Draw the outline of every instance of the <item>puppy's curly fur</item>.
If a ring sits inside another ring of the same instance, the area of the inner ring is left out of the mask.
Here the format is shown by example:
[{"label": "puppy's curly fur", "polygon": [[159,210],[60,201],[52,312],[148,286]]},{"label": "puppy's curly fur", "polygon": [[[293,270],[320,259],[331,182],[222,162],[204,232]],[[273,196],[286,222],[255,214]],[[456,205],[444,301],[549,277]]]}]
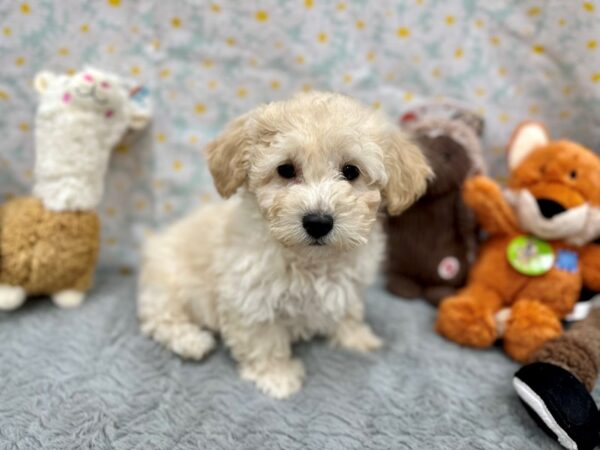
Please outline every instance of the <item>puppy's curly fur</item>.
[{"label": "puppy's curly fur", "polygon": [[[239,364],[241,376],[256,383],[261,391],[281,399],[301,388],[304,372],[301,362],[292,358],[291,342],[317,335],[327,336],[333,344],[360,351],[368,351],[380,347],[381,341],[363,321],[363,290],[374,278],[382,255],[384,238],[377,216],[382,202],[391,214],[399,214],[424,192],[431,171],[419,149],[382,115],[345,96],[329,93],[299,94],[291,100],[264,105],[233,121],[220,136],[208,145],[206,153],[217,191],[229,201],[208,206],[149,239],[146,244],[137,306],[143,332],[185,358],[200,359],[215,346],[214,333],[219,333]],[[334,225],[324,236],[312,237],[302,224],[306,214],[330,215]],[[358,168],[358,177],[343,177],[344,169],[348,164]],[[287,164],[287,174],[281,175],[278,167]]]}]

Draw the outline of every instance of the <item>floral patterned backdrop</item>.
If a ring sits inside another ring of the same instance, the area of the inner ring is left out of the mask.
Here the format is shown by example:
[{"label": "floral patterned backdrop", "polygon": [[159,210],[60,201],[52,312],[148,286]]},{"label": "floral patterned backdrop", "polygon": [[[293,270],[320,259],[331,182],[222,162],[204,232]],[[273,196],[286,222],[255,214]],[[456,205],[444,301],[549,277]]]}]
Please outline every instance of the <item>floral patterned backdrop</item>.
[{"label": "floral patterned backdrop", "polygon": [[348,93],[395,117],[420,101],[435,101],[443,97],[457,99],[483,114],[486,120],[485,144],[491,172],[501,180],[504,173],[504,146],[515,124],[526,118],[544,119],[554,135],[570,137],[592,147],[600,147],[600,1],[558,0],[304,0],[98,0],[93,1],[7,0],[0,1],[0,126],[3,143],[0,149],[0,195],[6,198],[28,192],[32,183],[33,119],[37,100],[31,84],[35,72],[44,69],[72,73],[86,63],[139,80],[151,90],[156,111],[152,127],[137,144],[117,147],[112,160],[104,202],[100,209],[103,221],[103,264],[134,264],[137,245],[146,230],[174,219],[188,208],[216,198],[201,155],[203,146],[228,120],[262,102],[284,98],[299,90],[330,89]]}]

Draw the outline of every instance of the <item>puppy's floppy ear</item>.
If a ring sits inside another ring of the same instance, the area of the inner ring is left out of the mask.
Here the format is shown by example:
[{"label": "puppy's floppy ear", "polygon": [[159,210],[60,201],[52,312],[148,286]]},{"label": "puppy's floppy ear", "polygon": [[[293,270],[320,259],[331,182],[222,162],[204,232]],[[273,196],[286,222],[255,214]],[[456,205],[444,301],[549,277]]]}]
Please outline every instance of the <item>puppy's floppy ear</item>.
[{"label": "puppy's floppy ear", "polygon": [[384,152],[384,162],[388,176],[388,181],[383,190],[383,197],[390,215],[397,215],[406,209],[425,192],[429,180],[433,178],[433,173],[423,153],[405,134],[395,127],[391,126],[384,135],[381,145]]},{"label": "puppy's floppy ear", "polygon": [[246,180],[248,167],[248,154],[250,142],[249,129],[248,131],[250,117],[252,112],[239,117],[228,124],[223,132],[216,138],[207,144],[205,152],[207,158],[209,169],[213,177],[215,186],[220,195],[227,198],[234,194],[237,190]]}]

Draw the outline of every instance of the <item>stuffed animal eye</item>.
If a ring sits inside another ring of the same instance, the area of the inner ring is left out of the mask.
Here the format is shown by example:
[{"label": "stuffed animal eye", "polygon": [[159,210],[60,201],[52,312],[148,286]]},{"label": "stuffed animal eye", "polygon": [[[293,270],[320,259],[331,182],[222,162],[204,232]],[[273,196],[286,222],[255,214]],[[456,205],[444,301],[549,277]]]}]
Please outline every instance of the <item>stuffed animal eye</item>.
[{"label": "stuffed animal eye", "polygon": [[296,171],[294,165],[289,163],[286,163],[281,165],[277,167],[277,171],[280,176],[285,179],[291,179],[295,177],[296,175]]},{"label": "stuffed animal eye", "polygon": [[569,175],[571,179],[576,179],[577,177],[577,172],[576,170],[572,170]]},{"label": "stuffed animal eye", "polygon": [[346,180],[351,181],[352,181],[359,177],[360,173],[360,170],[356,166],[349,164],[343,166],[342,170],[342,174]]}]

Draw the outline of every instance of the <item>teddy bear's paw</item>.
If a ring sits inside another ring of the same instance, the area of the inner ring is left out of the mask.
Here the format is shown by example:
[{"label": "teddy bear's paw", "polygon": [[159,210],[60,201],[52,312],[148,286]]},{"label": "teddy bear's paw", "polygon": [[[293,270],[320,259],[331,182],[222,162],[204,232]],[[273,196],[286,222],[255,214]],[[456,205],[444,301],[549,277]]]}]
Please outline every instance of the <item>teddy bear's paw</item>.
[{"label": "teddy bear's paw", "polygon": [[82,292],[74,290],[66,290],[58,292],[52,295],[52,300],[55,305],[61,308],[66,309],[76,308],[83,303],[85,296],[86,295]]},{"label": "teddy bear's paw", "polygon": [[496,322],[492,313],[481,305],[467,297],[456,296],[446,299],[441,303],[438,316],[435,327],[437,332],[447,338],[462,345],[481,348],[491,346],[497,338]]},{"label": "teddy bear's paw", "polygon": [[0,310],[8,311],[13,310],[19,307],[23,304],[26,299],[26,292],[22,287],[18,286],[5,285],[1,284],[0,287]]},{"label": "teddy bear's paw", "polygon": [[253,381],[260,391],[276,399],[284,399],[298,392],[302,386],[305,375],[304,365],[298,359],[290,359],[278,361],[260,365],[260,369],[250,364],[242,364],[240,371],[240,376],[246,380]]}]

